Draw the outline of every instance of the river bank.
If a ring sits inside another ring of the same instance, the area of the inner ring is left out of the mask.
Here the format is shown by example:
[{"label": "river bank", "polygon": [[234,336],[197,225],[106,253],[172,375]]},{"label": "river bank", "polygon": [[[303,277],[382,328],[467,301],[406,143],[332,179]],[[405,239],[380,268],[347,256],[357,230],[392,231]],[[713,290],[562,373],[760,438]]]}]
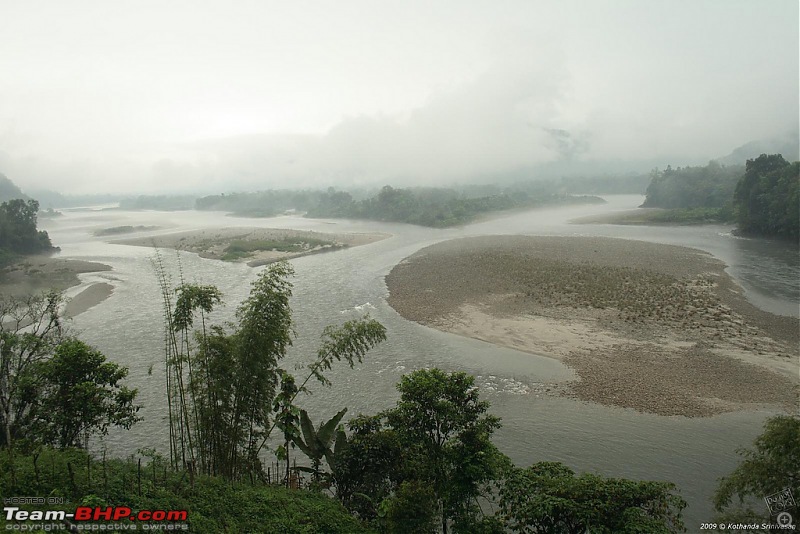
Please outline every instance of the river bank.
[{"label": "river bank", "polygon": [[111,267],[102,263],[37,255],[23,257],[18,261],[0,270],[0,294],[19,297],[49,290],[63,291],[69,288],[80,284],[79,274],[94,272],[110,271]]},{"label": "river bank", "polygon": [[555,357],[574,369],[580,380],[568,384],[564,394],[588,401],[663,415],[704,416],[767,405],[797,409],[799,319],[765,313],[747,302],[720,262],[700,251],[681,247],[609,238],[503,236],[454,240],[425,248],[398,264],[386,278],[390,303],[403,317],[443,330],[520,350]]},{"label": "river bank", "polygon": [[389,234],[329,233],[284,229],[234,227],[180,232],[155,236],[116,240],[112,243],[135,246],[160,247],[191,252],[205,258],[229,261],[246,262],[249,266],[254,267],[285,259],[290,259],[312,254],[334,251],[339,249],[364,245],[388,238]]}]

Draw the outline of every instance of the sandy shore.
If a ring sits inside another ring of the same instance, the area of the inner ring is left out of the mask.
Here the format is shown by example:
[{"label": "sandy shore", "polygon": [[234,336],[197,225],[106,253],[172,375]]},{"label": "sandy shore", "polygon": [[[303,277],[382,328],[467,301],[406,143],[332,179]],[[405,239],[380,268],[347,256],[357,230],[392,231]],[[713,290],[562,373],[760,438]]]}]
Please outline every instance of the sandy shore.
[{"label": "sandy shore", "polygon": [[113,285],[106,283],[93,283],[68,301],[64,311],[64,316],[70,318],[74,317],[86,311],[109,297],[113,291]]},{"label": "sandy shore", "polygon": [[703,416],[766,405],[798,410],[800,321],[795,317],[776,316],[757,309],[745,300],[740,289],[724,271],[724,264],[695,249],[609,238],[506,236],[454,240],[425,248],[397,265],[385,279],[390,292],[389,303],[404,317],[439,329],[558,359],[575,370],[580,380],[568,384],[565,394],[589,401],[664,415]]},{"label": "sandy shore", "polygon": [[222,259],[226,257],[226,248],[235,241],[244,242],[292,240],[301,243],[306,239],[313,242],[299,251],[286,252],[274,250],[256,250],[244,257],[231,260],[245,262],[251,266],[258,266],[280,260],[368,244],[387,238],[387,234],[328,233],[283,229],[255,228],[220,228],[222,229],[188,231],[148,237],[117,240],[113,243],[125,245],[168,248],[196,253],[205,258]]},{"label": "sandy shore", "polygon": [[92,272],[109,271],[112,267],[100,263],[43,256],[28,256],[18,262],[0,270],[0,294],[19,296],[27,295],[51,289],[62,291],[68,288],[80,284],[77,274]]}]

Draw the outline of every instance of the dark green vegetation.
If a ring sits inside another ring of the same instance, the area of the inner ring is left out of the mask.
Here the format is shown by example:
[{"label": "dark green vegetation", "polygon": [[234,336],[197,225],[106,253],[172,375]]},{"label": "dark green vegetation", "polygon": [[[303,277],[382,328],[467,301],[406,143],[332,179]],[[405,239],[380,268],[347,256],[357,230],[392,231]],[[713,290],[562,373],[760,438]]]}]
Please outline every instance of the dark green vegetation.
[{"label": "dark green vegetation", "polygon": [[39,208],[38,202],[34,200],[13,199],[0,204],[0,265],[9,263],[19,256],[53,251],[53,247],[47,232],[37,230],[37,215]]},{"label": "dark green vegetation", "polygon": [[292,210],[305,211],[307,217],[332,218],[352,218],[407,223],[435,227],[445,227],[468,223],[485,214],[500,211],[552,205],[604,202],[598,197],[569,195],[563,192],[564,187],[551,182],[532,182],[505,188],[491,185],[462,186],[459,190],[440,188],[414,188],[402,189],[385,186],[378,192],[359,199],[353,194],[331,188],[326,191],[269,191],[246,194],[215,195],[198,199],[196,205],[197,210],[226,210],[238,215],[249,216],[272,216]]},{"label": "dark green vegetation", "polygon": [[304,252],[319,247],[332,247],[337,246],[333,243],[325,240],[307,237],[299,238],[287,237],[282,239],[268,240],[234,240],[224,249],[224,253],[221,258],[224,261],[233,261],[242,258],[250,257],[254,251],[268,251],[273,250],[283,252]]},{"label": "dark green vegetation", "polygon": [[85,444],[90,433],[106,434],[110,425],[128,428],[136,422],[138,408],[134,403],[136,392],[119,384],[127,374],[127,370],[105,360],[102,354],[65,333],[60,312],[63,299],[58,292],[24,298],[3,297],[0,301],[0,445],[12,451],[16,442],[21,441],[24,447],[31,443],[63,448]]},{"label": "dark green vegetation", "polygon": [[[788,512],[796,521],[800,514],[800,507],[797,503],[800,492],[800,419],[796,416],[776,416],[766,421],[763,433],[755,440],[753,448],[738,451],[743,458],[738,467],[729,475],[721,480],[714,498],[715,509],[720,513],[717,522],[752,523],[760,524],[769,523],[775,524],[777,513]],[[767,497],[770,501],[771,511],[764,502]],[[753,510],[753,503],[758,507]]]},{"label": "dark green vegetation", "polygon": [[622,479],[610,479],[587,473],[577,476],[571,469],[559,463],[541,462],[524,469],[515,468],[511,470],[500,490],[500,508],[506,527],[518,532],[560,532],[582,534],[587,531],[595,533],[652,533],[680,531],[683,527],[680,517],[680,511],[685,505],[682,499],[674,493],[674,485],[664,482],[634,481]]},{"label": "dark green vegetation", "polygon": [[[125,506],[137,510],[189,510],[188,521],[190,531],[202,534],[229,533],[278,533],[367,534],[371,532],[334,500],[321,493],[270,485],[237,483],[196,473],[191,480],[185,471],[175,471],[169,468],[167,460],[150,450],[140,450],[143,461],[132,459],[96,459],[79,449],[56,450],[49,448],[37,448],[23,455],[18,453],[12,460],[6,450],[0,452],[0,493],[5,497],[22,495],[60,497],[67,501],[62,505],[20,505],[21,509],[49,509],[73,512],[77,506]],[[18,523],[6,521],[4,513],[0,518],[0,529]]]},{"label": "dark green vegetation", "polygon": [[647,190],[647,198],[642,207],[666,207],[668,211],[639,214],[623,219],[622,223],[654,223],[695,224],[727,222],[736,222],[741,233],[754,235],[771,236],[796,240],[800,237],[800,162],[789,163],[780,155],[762,155],[757,158],[748,160],[744,169],[739,166],[725,167],[712,160],[706,167],[668,168],[662,172],[656,170],[651,173],[652,180]]},{"label": "dark green vegetation", "polygon": [[734,190],[745,169],[740,166],[725,167],[712,160],[708,165],[701,167],[679,167],[675,169],[669,166],[663,171],[655,170],[651,172],[651,181],[646,193],[647,197],[642,207],[679,208],[721,208],[732,202]]},{"label": "dark green vegetation", "polygon": [[800,238],[800,162],[789,163],[780,155],[762,155],[754,160],[748,160],[745,173],[736,188],[734,197],[737,213],[737,221],[741,232],[787,238],[796,241]]},{"label": "dark green vegetation", "polygon": [[695,208],[654,209],[650,210],[642,209],[633,212],[628,212],[617,215],[612,218],[613,224],[650,225],[656,225],[660,224],[671,225],[716,224],[729,223],[733,221],[731,212],[729,208],[718,208],[699,207]]},{"label": "dark green vegetation", "polygon": [[198,198],[195,203],[195,209],[202,210],[226,211],[237,215],[253,217],[270,217],[281,214],[289,210],[307,211],[315,206],[324,193],[320,191],[269,190],[252,193],[235,193],[214,195]]}]

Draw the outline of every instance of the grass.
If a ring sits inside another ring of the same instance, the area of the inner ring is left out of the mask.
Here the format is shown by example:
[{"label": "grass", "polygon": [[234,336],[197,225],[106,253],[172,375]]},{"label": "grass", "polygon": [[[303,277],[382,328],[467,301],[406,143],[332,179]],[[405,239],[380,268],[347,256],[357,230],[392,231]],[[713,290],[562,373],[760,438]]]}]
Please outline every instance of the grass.
[{"label": "grass", "polygon": [[617,219],[612,222],[616,224],[672,224],[683,225],[706,224],[733,223],[734,220],[729,209],[723,208],[700,208],[681,208],[645,211],[622,215]]},{"label": "grass", "polygon": [[291,253],[298,252],[306,252],[319,247],[336,246],[333,242],[315,238],[305,237],[286,237],[288,238],[269,240],[234,240],[225,248],[221,259],[225,261],[234,261],[243,258],[251,257],[254,252],[263,251],[274,251]]}]

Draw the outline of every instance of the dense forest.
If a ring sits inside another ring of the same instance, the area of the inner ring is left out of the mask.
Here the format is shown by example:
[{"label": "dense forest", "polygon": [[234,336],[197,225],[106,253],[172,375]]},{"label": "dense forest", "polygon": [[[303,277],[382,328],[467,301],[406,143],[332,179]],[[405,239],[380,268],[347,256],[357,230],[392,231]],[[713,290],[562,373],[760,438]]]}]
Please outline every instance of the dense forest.
[{"label": "dense forest", "polygon": [[745,167],[735,166],[726,167],[714,161],[703,167],[668,168],[663,171],[654,170],[651,174],[652,179],[646,193],[646,200],[642,206],[664,208],[669,211],[650,214],[648,218],[649,222],[667,222],[676,223],[737,222],[740,234],[780,237],[796,240],[800,237],[800,162],[789,163],[780,155],[763,155],[747,161]]},{"label": "dense forest", "polygon": [[736,185],[744,172],[744,168],[740,166],[723,166],[712,160],[708,165],[701,167],[678,167],[674,169],[669,165],[664,171],[655,170],[651,172],[651,180],[646,192],[646,199],[642,207],[678,208],[721,208],[731,203]]}]

